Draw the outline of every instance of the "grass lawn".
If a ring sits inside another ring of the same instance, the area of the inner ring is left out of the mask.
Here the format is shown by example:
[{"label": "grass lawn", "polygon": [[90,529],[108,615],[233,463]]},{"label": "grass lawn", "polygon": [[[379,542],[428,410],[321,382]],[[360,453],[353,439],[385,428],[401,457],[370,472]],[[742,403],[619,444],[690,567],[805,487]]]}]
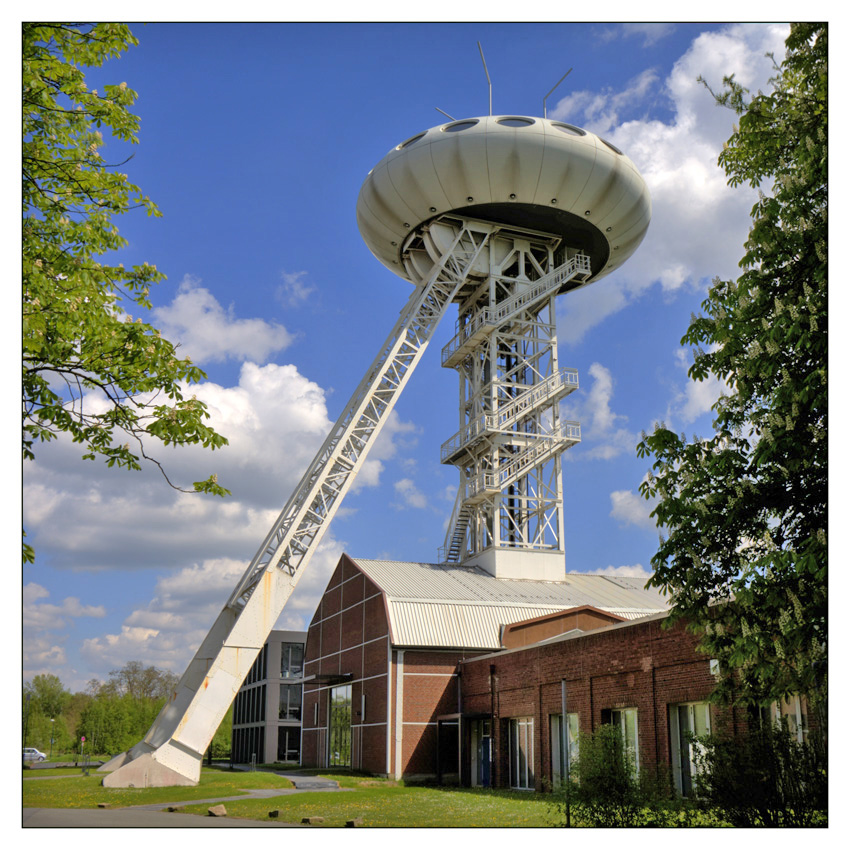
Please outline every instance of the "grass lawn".
[{"label": "grass lawn", "polygon": [[[178,802],[217,797],[237,796],[243,789],[268,788],[290,789],[293,785],[287,779],[265,772],[240,772],[203,768],[198,786],[180,786],[164,788],[130,789],[102,787],[101,783],[104,775],[93,770],[87,778],[78,771],[69,777],[40,781],[30,775],[35,772],[25,770],[23,785],[23,806],[27,808],[96,808],[99,803],[108,803],[113,807]],[[62,775],[59,769],[40,771],[39,775]]]},{"label": "grass lawn", "polygon": [[[551,799],[545,795],[516,792],[450,788],[406,787],[379,782],[365,788],[361,786],[341,792],[307,792],[276,798],[225,803],[228,817],[267,820],[269,811],[280,810],[277,822],[300,823],[303,817],[324,817],[324,827],[344,827],[347,820],[362,818],[364,827],[540,827],[553,826],[556,816]],[[180,810],[194,814],[206,814],[207,805],[186,805]],[[353,785],[352,778],[348,776],[346,784]]]}]

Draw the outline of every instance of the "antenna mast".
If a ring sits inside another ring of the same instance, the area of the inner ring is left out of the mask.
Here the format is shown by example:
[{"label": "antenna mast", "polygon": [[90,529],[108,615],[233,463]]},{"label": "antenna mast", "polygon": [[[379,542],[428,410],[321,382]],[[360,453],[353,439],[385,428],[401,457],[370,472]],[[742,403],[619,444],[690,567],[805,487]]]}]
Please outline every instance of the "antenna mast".
[{"label": "antenna mast", "polygon": [[547,111],[546,102],[548,98],[566,77],[573,69],[572,66],[553,87],[547,94],[543,99],[543,117],[547,119]]},{"label": "antenna mast", "polygon": [[492,116],[492,85],[483,52],[480,42],[478,42],[478,46],[488,83],[489,93],[489,112],[488,114]]}]

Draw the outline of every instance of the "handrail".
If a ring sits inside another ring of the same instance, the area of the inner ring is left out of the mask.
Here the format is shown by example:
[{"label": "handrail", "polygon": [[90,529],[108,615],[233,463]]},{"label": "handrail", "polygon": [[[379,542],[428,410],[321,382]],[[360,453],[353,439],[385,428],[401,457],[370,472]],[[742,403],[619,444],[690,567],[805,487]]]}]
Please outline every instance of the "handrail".
[{"label": "handrail", "polygon": [[469,340],[478,332],[494,328],[506,321],[515,313],[533,303],[561,286],[577,274],[587,274],[591,273],[590,256],[579,253],[551,272],[531,284],[520,292],[493,307],[487,306],[478,310],[467,323],[441,350],[441,361],[443,365]]}]

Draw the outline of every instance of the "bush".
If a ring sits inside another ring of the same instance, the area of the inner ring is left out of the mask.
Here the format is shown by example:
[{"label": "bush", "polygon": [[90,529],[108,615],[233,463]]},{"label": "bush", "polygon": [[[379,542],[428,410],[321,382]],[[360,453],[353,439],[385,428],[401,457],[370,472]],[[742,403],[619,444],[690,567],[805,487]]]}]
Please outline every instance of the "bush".
[{"label": "bush", "polygon": [[577,782],[572,798],[576,801],[579,817],[591,825],[603,827],[625,827],[638,825],[641,820],[641,811],[645,802],[645,796],[639,783],[634,764],[627,751],[620,728],[606,723],[592,733],[580,736],[579,758],[573,772]]},{"label": "bush", "polygon": [[698,759],[700,771],[697,788],[705,803],[720,810],[732,825],[742,827],[807,827],[827,824],[827,768],[826,747],[821,735],[812,732],[808,741],[800,744],[785,725],[778,723],[751,730],[746,736],[710,736],[701,740],[705,747]]}]

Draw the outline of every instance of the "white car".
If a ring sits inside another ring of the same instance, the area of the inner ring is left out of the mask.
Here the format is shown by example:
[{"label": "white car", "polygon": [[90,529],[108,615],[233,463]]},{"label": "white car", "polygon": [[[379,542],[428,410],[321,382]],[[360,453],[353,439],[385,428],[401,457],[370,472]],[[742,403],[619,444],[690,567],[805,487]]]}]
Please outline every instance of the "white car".
[{"label": "white car", "polygon": [[46,760],[46,755],[34,748],[23,748],[23,762],[36,761],[40,762]]}]

